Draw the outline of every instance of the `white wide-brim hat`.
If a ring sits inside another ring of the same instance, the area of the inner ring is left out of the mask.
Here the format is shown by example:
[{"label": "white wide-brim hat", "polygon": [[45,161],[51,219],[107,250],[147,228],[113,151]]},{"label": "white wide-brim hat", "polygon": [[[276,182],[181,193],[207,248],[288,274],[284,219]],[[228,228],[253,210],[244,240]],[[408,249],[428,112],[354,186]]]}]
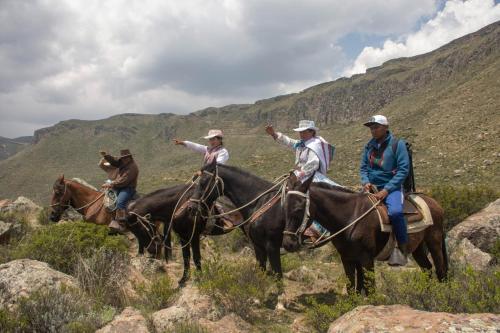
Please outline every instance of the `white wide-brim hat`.
[{"label": "white wide-brim hat", "polygon": [[215,129],[211,129],[210,131],[209,129],[208,135],[203,137],[205,139],[210,139],[216,137],[220,137],[222,138],[224,136],[222,130]]},{"label": "white wide-brim hat", "polygon": [[382,115],[373,115],[368,122],[364,123],[365,124],[363,125],[368,127],[374,124],[378,124],[388,126],[389,124],[389,123],[386,117]]},{"label": "white wide-brim hat", "polygon": [[320,129],[316,127],[314,121],[310,120],[301,120],[300,119],[298,128],[293,129],[294,131],[299,132],[304,131],[309,129],[317,131]]}]

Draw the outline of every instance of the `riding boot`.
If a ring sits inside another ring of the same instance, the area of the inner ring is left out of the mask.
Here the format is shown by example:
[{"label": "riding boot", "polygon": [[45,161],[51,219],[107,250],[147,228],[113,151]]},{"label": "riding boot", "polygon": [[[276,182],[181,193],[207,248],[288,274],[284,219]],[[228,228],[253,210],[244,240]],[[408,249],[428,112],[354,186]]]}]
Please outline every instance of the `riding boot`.
[{"label": "riding boot", "polygon": [[125,234],[127,230],[125,226],[126,216],[126,210],[124,209],[117,209],[115,213],[115,218],[113,219],[109,225],[110,233],[111,234],[117,234],[115,233]]},{"label": "riding boot", "polygon": [[399,243],[398,241],[398,247],[395,247],[387,263],[391,266],[405,266],[407,263],[407,253],[408,255],[407,247],[407,243]]}]

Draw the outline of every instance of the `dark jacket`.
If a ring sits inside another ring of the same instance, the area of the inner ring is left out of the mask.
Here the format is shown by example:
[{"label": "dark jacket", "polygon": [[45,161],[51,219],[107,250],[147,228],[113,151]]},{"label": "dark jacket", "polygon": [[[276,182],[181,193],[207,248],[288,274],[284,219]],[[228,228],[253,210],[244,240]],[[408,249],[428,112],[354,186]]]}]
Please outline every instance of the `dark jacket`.
[{"label": "dark jacket", "polygon": [[375,139],[370,140],[364,149],[361,162],[360,173],[362,184],[371,183],[376,186],[379,190],[385,189],[390,193],[396,190],[400,190],[403,183],[409,172],[409,155],[404,141],[400,139],[397,144],[395,155],[392,148],[395,139],[389,131],[388,135],[382,144],[378,145]]},{"label": "dark jacket", "polygon": [[121,158],[116,158],[110,155],[105,155],[104,158],[107,161],[114,167],[118,168],[118,172],[115,179],[111,183],[112,187],[118,189],[128,187],[136,188],[139,172],[138,166],[135,162],[132,157],[126,162]]}]

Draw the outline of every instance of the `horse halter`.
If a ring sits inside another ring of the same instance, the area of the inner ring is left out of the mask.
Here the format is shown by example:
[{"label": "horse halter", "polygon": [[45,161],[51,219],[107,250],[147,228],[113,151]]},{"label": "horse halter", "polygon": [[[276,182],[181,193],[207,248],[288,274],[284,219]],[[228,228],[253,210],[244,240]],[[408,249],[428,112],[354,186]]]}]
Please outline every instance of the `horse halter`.
[{"label": "horse halter", "polygon": [[[210,175],[211,179],[208,186],[205,189],[199,199],[191,198],[187,201],[196,203],[198,206],[198,210],[201,214],[201,206],[204,205],[208,212],[212,208],[206,203],[207,199],[211,196],[215,189],[220,197],[224,192],[224,183],[221,177],[218,176],[218,171],[217,167],[215,173],[210,172],[205,170],[197,173],[200,176],[194,181],[199,187],[201,176],[204,174]],[[219,191],[219,182],[221,184],[221,188]],[[212,186],[210,184],[213,182]],[[212,207],[215,202],[212,204]]]},{"label": "horse halter", "polygon": [[288,195],[296,195],[302,197],[306,199],[303,219],[298,229],[294,232],[289,231],[285,230],[283,232],[284,235],[291,235],[297,237],[299,244],[302,244],[302,236],[305,230],[310,219],[310,199],[309,192],[305,193],[299,191],[291,190],[286,193],[285,201],[286,203],[286,197],[288,197]]},{"label": "horse halter", "polygon": [[[58,206],[67,208],[70,207],[69,201],[70,203],[71,198],[69,198],[65,204],[62,203],[62,199],[65,197],[67,190],[67,184],[68,183],[64,182],[64,191],[59,201],[60,202],[54,203],[56,204],[51,204],[50,207],[54,207]],[[56,193],[55,189],[54,192],[55,193]]]}]

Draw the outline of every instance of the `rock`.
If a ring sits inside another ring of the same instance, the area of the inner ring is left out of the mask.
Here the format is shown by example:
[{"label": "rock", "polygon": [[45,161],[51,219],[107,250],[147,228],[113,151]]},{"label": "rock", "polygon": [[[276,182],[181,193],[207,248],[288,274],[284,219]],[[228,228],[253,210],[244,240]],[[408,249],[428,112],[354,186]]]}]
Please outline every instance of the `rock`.
[{"label": "rock", "polygon": [[8,199],[4,199],[0,200],[0,212],[2,208],[12,204],[12,201]]},{"label": "rock", "polygon": [[20,196],[13,202],[2,207],[0,207],[0,212],[9,213],[38,213],[42,208],[26,197]]},{"label": "rock", "polygon": [[0,244],[5,244],[9,242],[10,237],[13,226],[13,224],[7,223],[3,221],[0,221]]},{"label": "rock", "polygon": [[367,305],[358,307],[339,318],[330,325],[328,333],[345,332],[353,333],[358,332],[449,332],[497,332],[500,322],[500,315],[486,313],[476,314],[455,314],[436,312],[427,312],[413,309],[407,306],[400,305],[380,306]]},{"label": "rock", "polygon": [[477,213],[470,216],[450,230],[447,236],[448,244],[450,248],[458,246],[462,239],[466,238],[476,247],[482,251],[491,253],[494,247],[496,242],[500,237],[500,199],[498,199],[491,203],[485,208]]},{"label": "rock", "polygon": [[449,249],[450,255],[450,261],[460,266],[470,265],[476,270],[483,271],[487,269],[488,267],[494,263],[494,258],[489,254],[482,251],[476,247],[466,238],[463,238],[458,245],[453,247]]},{"label": "rock", "polygon": [[152,274],[160,272],[165,272],[164,261],[156,259],[143,256],[138,256],[140,257],[135,257],[131,259],[131,266],[136,270],[142,274]]},{"label": "rock", "polygon": [[294,269],[284,274],[284,277],[290,280],[300,282],[304,282],[311,281],[315,274],[312,270],[303,265],[303,266],[300,267],[296,269]]},{"label": "rock", "polygon": [[197,288],[191,285],[188,285],[182,289],[179,297],[173,306],[153,313],[152,318],[155,329],[159,332],[172,328],[176,323],[188,320],[198,320],[201,318],[205,318],[208,320],[215,320],[218,315],[209,297],[205,295],[200,294]]},{"label": "rock", "polygon": [[243,333],[250,332],[252,329],[251,325],[246,322],[240,317],[232,313],[225,316],[217,321],[210,321],[204,318],[203,318],[198,321],[199,325],[206,329],[208,332],[213,333],[225,332],[230,333]]},{"label": "rock", "polygon": [[156,312],[152,314],[151,318],[156,332],[163,332],[167,330],[172,329],[177,323],[181,323],[185,322],[190,319],[190,315],[186,309],[182,307],[176,305]]},{"label": "rock", "polygon": [[121,314],[116,316],[111,322],[104,327],[96,331],[96,333],[149,333],[146,320],[139,311],[131,307],[128,307],[123,310]]},{"label": "rock", "polygon": [[22,297],[26,297],[41,288],[45,290],[49,288],[58,288],[63,284],[70,287],[78,287],[76,279],[68,275],[52,269],[45,263],[29,259],[16,260],[0,265],[0,308],[5,307],[12,309],[17,305],[17,301]]},{"label": "rock", "polygon": [[290,327],[290,331],[294,333],[307,333],[311,332],[311,329],[306,317],[303,315],[299,315],[299,316],[295,318]]}]

